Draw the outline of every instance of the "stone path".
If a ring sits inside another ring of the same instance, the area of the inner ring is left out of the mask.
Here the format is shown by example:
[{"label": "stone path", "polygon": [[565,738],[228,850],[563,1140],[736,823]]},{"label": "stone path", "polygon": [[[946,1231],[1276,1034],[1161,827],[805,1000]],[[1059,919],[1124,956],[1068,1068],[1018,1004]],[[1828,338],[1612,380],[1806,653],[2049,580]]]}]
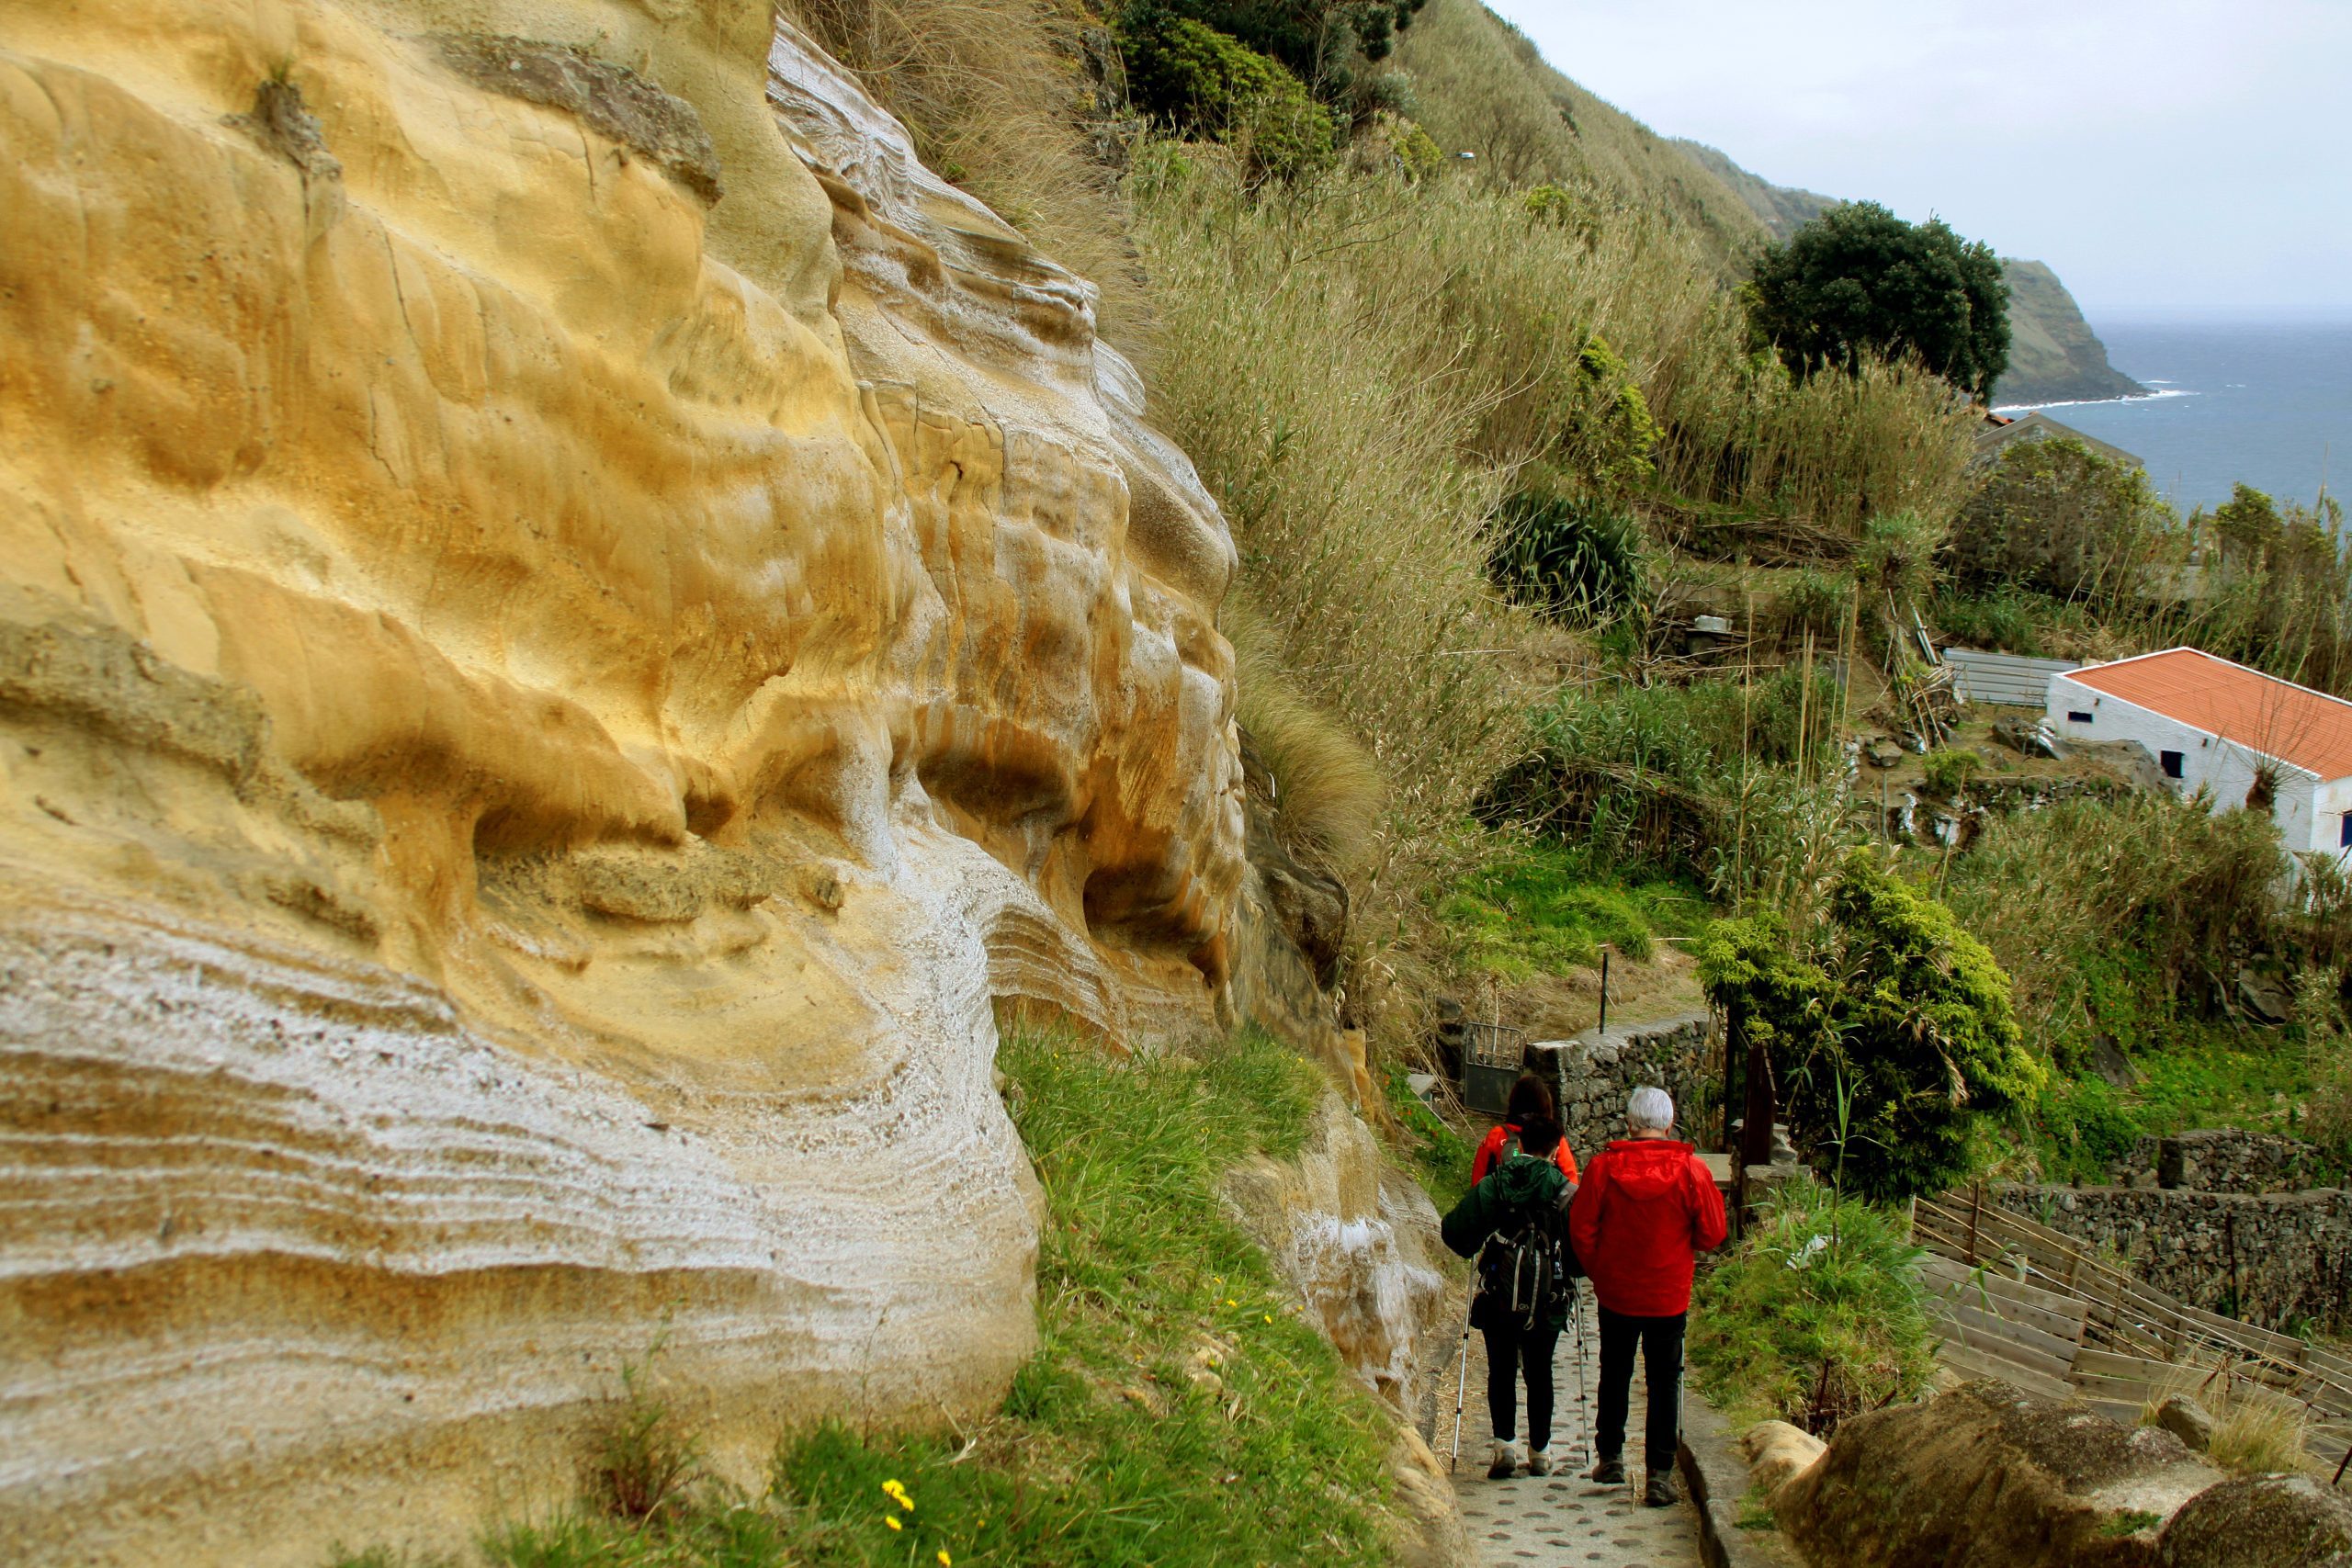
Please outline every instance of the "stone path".
[{"label": "stone path", "polygon": [[[1487,1363],[1481,1336],[1472,1335],[1460,1456],[1453,1479],[1479,1568],[1701,1568],[1698,1514],[1687,1496],[1667,1510],[1642,1506],[1632,1485],[1605,1488],[1587,1479],[1593,1463],[1590,1426],[1599,1382],[1597,1327],[1588,1292],[1578,1309],[1584,1319],[1584,1407],[1577,1406],[1576,1330],[1563,1334],[1555,1359],[1555,1403],[1552,1453],[1562,1468],[1543,1478],[1521,1473],[1507,1481],[1488,1480],[1485,1472],[1493,1438],[1484,1393]],[[1639,1482],[1640,1424],[1646,1401],[1645,1382],[1637,1361],[1633,1391],[1630,1443],[1634,1482]],[[1453,1379],[1448,1378],[1438,1425],[1438,1451],[1442,1458],[1453,1438]],[[1525,1416],[1522,1389],[1519,1436],[1524,1443]]]}]

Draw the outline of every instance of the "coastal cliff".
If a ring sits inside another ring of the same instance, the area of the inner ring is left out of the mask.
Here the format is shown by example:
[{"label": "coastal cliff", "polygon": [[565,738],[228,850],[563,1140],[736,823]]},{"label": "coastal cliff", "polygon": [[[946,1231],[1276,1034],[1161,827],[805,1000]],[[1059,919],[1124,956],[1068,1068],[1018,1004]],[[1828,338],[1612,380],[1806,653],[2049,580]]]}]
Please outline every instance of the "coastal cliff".
[{"label": "coastal cliff", "polygon": [[915,160],[903,130],[766,6],[383,0],[18,3],[0,6],[0,1116],[10,1134],[0,1227],[8,1351],[0,1533],[35,1559],[308,1563],[331,1538],[455,1539],[569,1474],[588,1408],[654,1343],[721,1473],[756,1474],[781,1428],[821,1415],[935,1416],[989,1408],[1033,1343],[1037,1188],[990,1077],[1000,1011],[1071,1021],[1114,1050],[1210,1031],[1230,1009],[1246,862],[1230,651],[1215,618],[1236,559],[1219,509],[1144,416],[1141,381],[1093,333],[1093,290]]},{"label": "coastal cliff", "polygon": [[2105,347],[2082,316],[2079,307],[2051,268],[2041,262],[2003,258],[2003,271],[2011,292],[2010,318],[2012,333],[2009,367],[1993,390],[1993,400],[2004,404],[2094,400],[2149,395],[2146,388],[2111,367]]}]

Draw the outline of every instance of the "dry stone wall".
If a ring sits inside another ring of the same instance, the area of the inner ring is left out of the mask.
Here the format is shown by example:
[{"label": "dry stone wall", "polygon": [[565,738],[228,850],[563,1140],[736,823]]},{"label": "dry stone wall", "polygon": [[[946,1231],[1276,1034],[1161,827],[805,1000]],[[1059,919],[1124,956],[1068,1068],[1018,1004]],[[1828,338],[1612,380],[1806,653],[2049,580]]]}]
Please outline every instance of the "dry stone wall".
[{"label": "dry stone wall", "polygon": [[2054,1188],[2019,1185],[1992,1189],[2002,1206],[2096,1247],[2113,1248],[2151,1285],[2195,1304],[2265,1326],[2285,1330],[2304,1320],[2340,1329],[2352,1314],[2352,1190],[2329,1189],[2262,1195],[2123,1188]]},{"label": "dry stone wall", "polygon": [[2129,1154],[2108,1168],[2111,1183],[2120,1186],[2177,1188],[2201,1191],[2250,1193],[2293,1191],[2315,1185],[2324,1165],[2316,1147],[2301,1140],[2234,1129],[2210,1129],[2163,1136],[2142,1136]]},{"label": "dry stone wall", "polygon": [[1536,1042],[1528,1048],[1528,1066],[1551,1080],[1562,1114],[1563,1129],[1578,1161],[1626,1134],[1624,1112],[1633,1089],[1645,1085],[1665,1088],[1676,1102],[1680,1136],[1713,1131],[1713,1103],[1721,1093],[1709,1060],[1710,1019],[1702,1013],[1586,1032],[1566,1042]]}]

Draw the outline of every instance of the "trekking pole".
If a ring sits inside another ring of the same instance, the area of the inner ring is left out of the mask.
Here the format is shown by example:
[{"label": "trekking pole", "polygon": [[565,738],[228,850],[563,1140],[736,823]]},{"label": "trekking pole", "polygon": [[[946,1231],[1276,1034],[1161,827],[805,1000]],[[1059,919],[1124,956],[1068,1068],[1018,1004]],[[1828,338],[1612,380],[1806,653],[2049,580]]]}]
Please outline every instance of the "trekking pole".
[{"label": "trekking pole", "polygon": [[1578,1292],[1574,1306],[1573,1325],[1577,1367],[1577,1403],[1578,1431],[1577,1455],[1571,1461],[1571,1465],[1581,1465],[1583,1458],[1592,1454],[1591,1419],[1588,1401],[1588,1384],[1586,1370],[1587,1343],[1585,1313],[1582,1292]]},{"label": "trekking pole", "polygon": [[[1453,1472],[1457,1463],[1466,1391],[1467,1345],[1471,1330],[1471,1304],[1465,1302],[1464,1320],[1457,1351],[1458,1369],[1455,1421],[1449,1460],[1449,1475]],[[1474,1302],[1476,1293],[1474,1289],[1471,1296]]]}]

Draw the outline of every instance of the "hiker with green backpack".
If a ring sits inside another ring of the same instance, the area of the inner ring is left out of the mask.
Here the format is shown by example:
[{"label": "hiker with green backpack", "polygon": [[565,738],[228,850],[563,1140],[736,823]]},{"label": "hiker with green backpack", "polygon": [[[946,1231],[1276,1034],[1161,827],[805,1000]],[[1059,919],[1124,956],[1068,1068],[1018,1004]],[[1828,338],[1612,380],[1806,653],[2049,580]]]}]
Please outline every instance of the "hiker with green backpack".
[{"label": "hiker with green backpack", "polygon": [[1514,1430],[1517,1385],[1523,1373],[1527,1393],[1529,1474],[1544,1475],[1554,1468],[1549,1450],[1554,1401],[1553,1370],[1555,1346],[1574,1307],[1576,1265],[1567,1242],[1567,1211],[1577,1189],[1555,1161],[1561,1129],[1547,1118],[1530,1118],[1507,1143],[1493,1168],[1442,1221],[1442,1238],[1457,1255],[1480,1258],[1468,1325],[1483,1331],[1488,1363],[1488,1402],[1495,1442],[1488,1474],[1497,1480],[1513,1476],[1521,1461]]}]

